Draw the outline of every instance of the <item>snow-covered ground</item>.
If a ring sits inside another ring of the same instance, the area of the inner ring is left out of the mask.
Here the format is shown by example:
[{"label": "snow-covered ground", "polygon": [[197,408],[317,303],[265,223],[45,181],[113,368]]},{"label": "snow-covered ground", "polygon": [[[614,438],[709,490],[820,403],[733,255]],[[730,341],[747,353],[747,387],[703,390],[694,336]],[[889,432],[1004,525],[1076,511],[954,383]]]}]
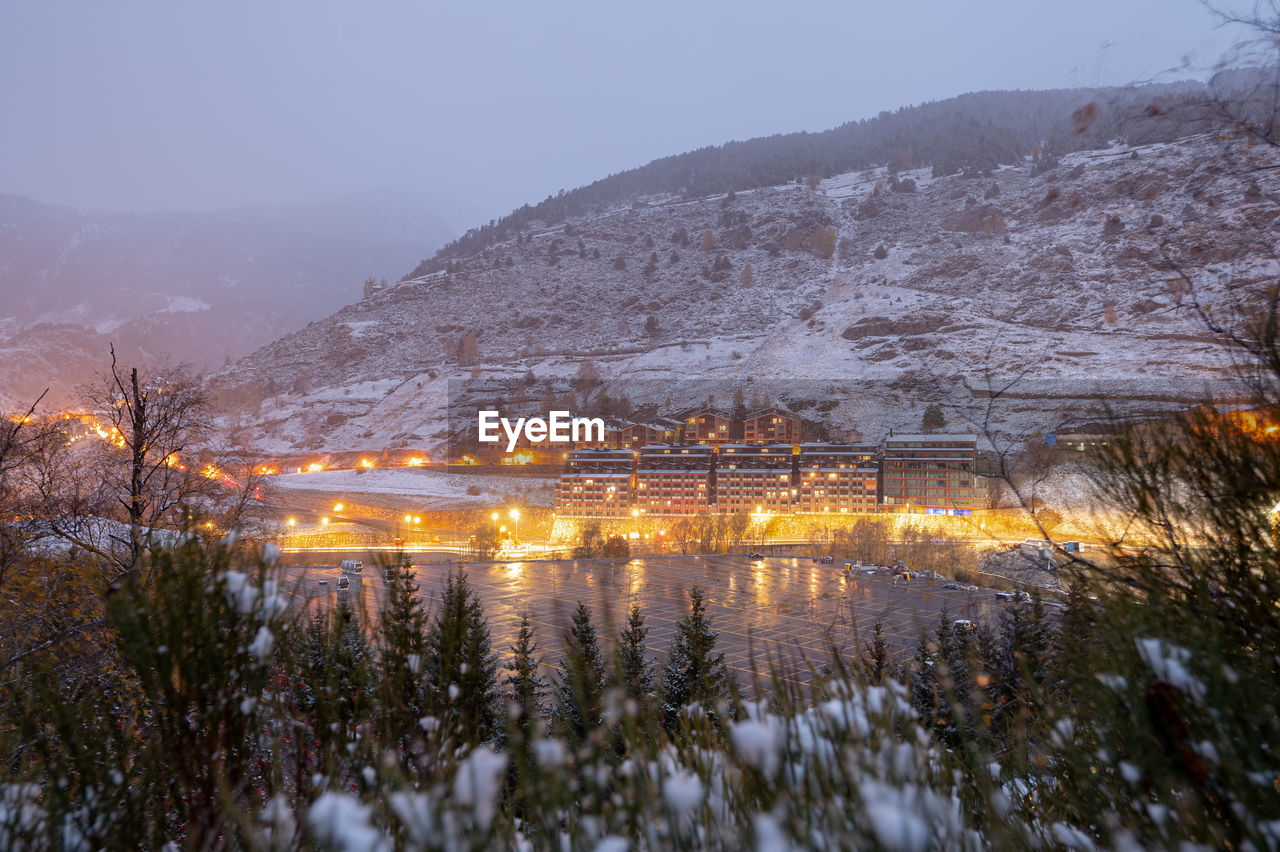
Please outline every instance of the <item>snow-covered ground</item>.
[{"label": "snow-covered ground", "polygon": [[554,480],[540,477],[490,475],[473,475],[428,468],[395,468],[386,469],[326,471],[311,473],[282,474],[267,478],[268,485],[288,490],[301,490],[348,495],[364,493],[412,497],[426,508],[467,508],[475,506],[491,506],[517,494],[526,505],[549,505]]}]

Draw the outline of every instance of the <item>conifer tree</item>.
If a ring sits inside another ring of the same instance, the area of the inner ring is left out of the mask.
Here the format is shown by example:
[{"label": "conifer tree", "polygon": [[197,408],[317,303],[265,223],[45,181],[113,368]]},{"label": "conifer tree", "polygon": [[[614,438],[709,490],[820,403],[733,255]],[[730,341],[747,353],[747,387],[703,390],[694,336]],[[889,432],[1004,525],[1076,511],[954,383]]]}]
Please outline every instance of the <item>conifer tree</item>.
[{"label": "conifer tree", "polygon": [[599,645],[597,632],[591,621],[589,608],[580,601],[572,620],[571,629],[565,635],[565,650],[561,674],[557,683],[554,716],[556,726],[574,748],[584,743],[591,732],[599,727],[602,721],[605,681],[605,669]]},{"label": "conifer tree", "polygon": [[617,679],[626,697],[634,700],[643,716],[653,693],[655,676],[653,661],[646,653],[645,642],[648,630],[644,625],[644,615],[638,604],[632,605],[626,625],[619,636]]},{"label": "conifer tree", "polygon": [[324,761],[347,759],[346,746],[353,741],[356,726],[369,716],[376,705],[378,675],[374,653],[358,620],[344,601],[331,611],[317,611],[299,630],[296,637],[294,699],[297,708],[309,722],[312,734]]},{"label": "conifer tree", "polygon": [[495,739],[500,733],[497,692],[497,656],[492,652],[490,633],[480,604],[461,570],[449,572],[443,589],[440,610],[427,635],[424,668],[429,689],[427,710],[441,720],[443,731],[463,742],[478,743]]},{"label": "conifer tree", "polygon": [[537,793],[538,763],[535,750],[535,742],[544,735],[543,714],[548,684],[539,673],[540,661],[528,610],[522,613],[515,644],[511,647],[512,659],[506,666],[507,674],[504,683],[508,710],[505,747],[511,756],[507,778],[508,794],[515,812],[521,815],[536,807]]},{"label": "conifer tree", "polygon": [[690,590],[690,612],[677,626],[677,633],[662,674],[661,691],[663,727],[673,733],[678,727],[680,716],[689,704],[698,704],[713,719],[718,719],[716,703],[727,695],[729,680],[724,664],[724,655],[713,653],[719,632],[712,629],[705,611],[704,594],[697,585]]},{"label": "conifer tree", "polygon": [[868,673],[873,684],[881,684],[887,669],[888,655],[888,648],[883,629],[883,622],[878,621],[874,624],[872,641],[868,648],[866,663]]},{"label": "conifer tree", "polygon": [[504,682],[512,710],[510,715],[525,740],[531,740],[538,732],[535,728],[542,715],[548,687],[546,680],[539,672],[541,660],[538,655],[529,614],[526,610],[521,616],[516,642],[512,647],[512,659],[506,666],[508,674]]},{"label": "conifer tree", "polygon": [[423,667],[426,656],[426,639],[428,616],[418,595],[419,587],[414,581],[408,562],[402,557],[400,562],[390,570],[390,581],[386,584],[388,600],[380,615],[378,629],[381,646],[380,657],[384,696],[384,720],[388,726],[388,732],[415,730],[419,719],[426,713],[427,698]]}]

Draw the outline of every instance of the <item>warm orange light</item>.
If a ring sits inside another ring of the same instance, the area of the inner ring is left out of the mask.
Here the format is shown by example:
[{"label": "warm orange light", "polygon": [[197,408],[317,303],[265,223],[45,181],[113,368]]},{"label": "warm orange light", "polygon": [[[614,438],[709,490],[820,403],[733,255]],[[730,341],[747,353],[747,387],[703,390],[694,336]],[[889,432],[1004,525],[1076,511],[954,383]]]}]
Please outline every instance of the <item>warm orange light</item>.
[{"label": "warm orange light", "polygon": [[291,528],[292,527],[296,525],[296,519],[292,517],[288,519],[288,524]]},{"label": "warm orange light", "polygon": [[418,516],[414,516],[413,519],[413,524],[418,526],[421,522],[421,518]]},{"label": "warm orange light", "polygon": [[322,517],[321,520],[322,525],[328,525],[329,521],[329,517]]},{"label": "warm orange light", "polygon": [[368,459],[360,459],[359,465],[361,468],[368,469],[375,468],[375,463]]},{"label": "warm orange light", "polygon": [[333,510],[335,513],[342,512],[344,508],[344,504],[342,502],[334,503]]},{"label": "warm orange light", "polygon": [[523,450],[508,457],[502,459],[501,463],[505,465],[526,465],[534,463],[534,457],[531,451]]},{"label": "warm orange light", "polygon": [[178,463],[178,455],[175,453],[170,453],[165,459],[165,464],[169,467],[175,467]]},{"label": "warm orange light", "polygon": [[323,464],[316,462],[309,464],[306,468],[306,472],[318,472],[322,471],[326,468]]},{"label": "warm orange light", "polygon": [[208,464],[200,471],[200,475],[208,479],[216,479],[221,478],[222,472],[217,467],[212,464]]},{"label": "warm orange light", "polygon": [[480,463],[472,456],[468,454],[464,454],[461,458],[458,463],[468,465],[476,465]]},{"label": "warm orange light", "polygon": [[258,475],[267,476],[275,475],[279,472],[277,468],[267,465],[262,465],[257,470]]},{"label": "warm orange light", "polygon": [[419,467],[423,466],[427,463],[427,459],[422,457],[414,456],[406,461],[406,466],[413,467]]}]

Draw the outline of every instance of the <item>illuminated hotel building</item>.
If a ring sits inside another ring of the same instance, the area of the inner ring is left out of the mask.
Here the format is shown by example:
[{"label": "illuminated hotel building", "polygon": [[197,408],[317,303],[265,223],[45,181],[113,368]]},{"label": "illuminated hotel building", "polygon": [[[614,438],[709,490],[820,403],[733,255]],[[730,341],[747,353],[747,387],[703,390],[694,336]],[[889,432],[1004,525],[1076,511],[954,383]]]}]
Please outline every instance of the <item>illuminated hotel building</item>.
[{"label": "illuminated hotel building", "polygon": [[556,513],[568,516],[608,518],[617,518],[630,516],[634,480],[633,471],[635,456],[631,451],[614,449],[577,449],[569,453],[555,488],[554,503]]},{"label": "illuminated hotel building", "polygon": [[791,513],[794,495],[793,482],[793,446],[784,443],[761,444],[732,443],[719,446],[715,472],[715,511],[733,514],[737,511]]},{"label": "illuminated hotel building", "polygon": [[713,478],[714,458],[712,447],[694,444],[662,444],[642,447],[636,462],[635,483],[635,505],[641,515],[674,515],[695,514],[705,511],[714,499],[714,482]]},{"label": "illuminated hotel building", "polygon": [[976,474],[976,436],[971,434],[893,435],[886,441],[881,469],[883,493],[883,511],[891,513],[967,516],[983,506]]},{"label": "illuminated hotel building", "polygon": [[800,445],[797,462],[798,476],[797,495],[794,511],[798,513],[833,514],[875,513],[879,511],[877,500],[877,482],[879,470],[876,458],[876,447],[872,444],[807,443]]}]

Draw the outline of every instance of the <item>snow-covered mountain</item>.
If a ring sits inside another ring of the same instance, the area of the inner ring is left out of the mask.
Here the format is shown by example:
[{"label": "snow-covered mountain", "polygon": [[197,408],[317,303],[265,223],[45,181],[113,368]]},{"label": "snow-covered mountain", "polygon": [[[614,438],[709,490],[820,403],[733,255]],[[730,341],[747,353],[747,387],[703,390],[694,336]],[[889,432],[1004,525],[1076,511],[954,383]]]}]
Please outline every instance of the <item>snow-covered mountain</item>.
[{"label": "snow-covered mountain", "polygon": [[534,226],[450,265],[447,272],[401,281],[243,359],[214,378],[223,398],[247,413],[244,437],[266,450],[425,447],[443,438],[450,386],[470,381],[474,398],[559,393],[589,360],[609,392],[669,409],[709,401],[728,406],[736,388],[826,421],[837,431],[877,438],[891,428],[914,429],[926,404],[940,401],[951,425],[968,429],[990,417],[1003,432],[1020,435],[1099,415],[1102,398],[1148,408],[1182,405],[1224,385],[1227,356],[1207,330],[1200,308],[1221,312],[1232,306],[1241,283],[1278,275],[1274,248],[1280,223],[1280,155],[1235,136],[1201,135],[1172,142],[1075,152],[1049,168],[1031,163],[967,177],[871,168],[829,178],[696,199],[656,195],[550,227]]},{"label": "snow-covered mountain", "polygon": [[321,203],[248,208],[210,213],[133,213],[85,211],[47,205],[16,196],[0,196],[0,401],[20,402],[51,386],[55,401],[64,401],[73,386],[104,367],[109,342],[137,357],[190,363],[198,369],[216,368],[361,297],[365,277],[397,276],[449,238],[450,230],[437,215],[404,196],[379,191]]}]

